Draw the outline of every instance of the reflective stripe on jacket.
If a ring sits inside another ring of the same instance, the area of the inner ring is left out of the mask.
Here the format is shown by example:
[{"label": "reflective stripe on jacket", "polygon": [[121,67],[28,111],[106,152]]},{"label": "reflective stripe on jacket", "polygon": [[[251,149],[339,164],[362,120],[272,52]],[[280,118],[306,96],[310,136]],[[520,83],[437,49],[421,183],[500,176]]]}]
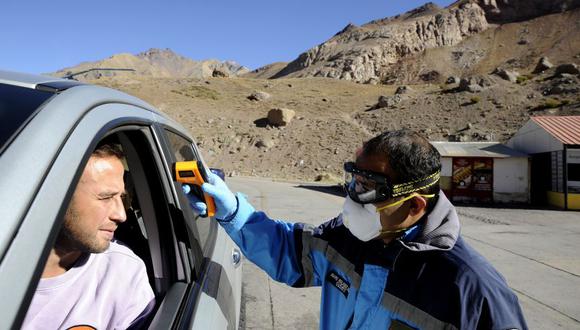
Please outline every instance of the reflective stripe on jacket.
[{"label": "reflective stripe on jacket", "polygon": [[421,225],[414,232],[388,244],[378,240],[363,242],[354,237],[343,224],[340,216],[317,227],[298,223],[294,224],[268,218],[264,213],[255,211],[242,195],[238,194],[238,211],[230,222],[220,222],[248,259],[268,273],[273,279],[295,287],[322,286],[320,329],[527,329],[517,298],[500,274],[459,236],[459,222],[454,208],[441,191],[436,207],[420,221]]}]

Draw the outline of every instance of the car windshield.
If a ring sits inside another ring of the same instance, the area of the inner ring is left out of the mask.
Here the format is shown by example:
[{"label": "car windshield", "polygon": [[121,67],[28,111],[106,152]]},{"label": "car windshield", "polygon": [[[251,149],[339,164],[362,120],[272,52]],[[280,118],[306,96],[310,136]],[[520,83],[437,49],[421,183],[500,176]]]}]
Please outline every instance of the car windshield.
[{"label": "car windshield", "polygon": [[10,143],[10,142],[35,114],[37,109],[48,99],[55,95],[54,93],[16,86],[4,84],[0,84],[0,155],[5,149]]}]

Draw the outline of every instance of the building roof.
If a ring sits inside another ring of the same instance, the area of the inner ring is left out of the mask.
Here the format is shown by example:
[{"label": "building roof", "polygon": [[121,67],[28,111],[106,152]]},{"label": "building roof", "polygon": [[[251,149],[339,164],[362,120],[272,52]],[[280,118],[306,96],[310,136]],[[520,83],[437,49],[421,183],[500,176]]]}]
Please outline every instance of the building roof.
[{"label": "building roof", "polygon": [[475,157],[498,158],[521,157],[528,157],[528,155],[522,152],[510,148],[498,142],[431,142],[432,145],[438,150],[442,157]]},{"label": "building roof", "polygon": [[531,119],[555,138],[564,144],[571,144],[580,145],[580,116],[537,116],[531,118]]}]

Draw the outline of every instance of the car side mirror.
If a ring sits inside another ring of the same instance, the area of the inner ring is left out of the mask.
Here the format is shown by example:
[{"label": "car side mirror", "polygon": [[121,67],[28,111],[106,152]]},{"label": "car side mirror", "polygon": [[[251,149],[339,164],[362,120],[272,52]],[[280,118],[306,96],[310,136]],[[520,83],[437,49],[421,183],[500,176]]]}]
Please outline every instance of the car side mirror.
[{"label": "car side mirror", "polygon": [[210,168],[209,170],[213,173],[220,177],[225,183],[225,174],[223,170],[218,168]]}]

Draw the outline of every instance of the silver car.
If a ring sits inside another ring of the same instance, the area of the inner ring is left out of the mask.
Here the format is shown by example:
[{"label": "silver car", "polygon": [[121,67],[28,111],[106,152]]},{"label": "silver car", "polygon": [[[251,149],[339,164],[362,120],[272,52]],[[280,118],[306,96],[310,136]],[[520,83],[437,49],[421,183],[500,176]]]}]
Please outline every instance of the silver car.
[{"label": "silver car", "polygon": [[203,160],[192,138],[183,127],[141,100],[118,91],[68,80],[0,71],[0,297],[0,330],[20,327],[42,272],[48,254],[54,242],[73,191],[93,148],[104,136],[117,138],[126,156],[126,186],[132,198],[127,206],[127,221],[120,225],[115,235],[144,260],[158,305],[149,328],[237,329],[240,315],[241,281],[240,252],[224,231],[213,219],[197,217],[191,210],[178,182],[174,182],[171,171],[174,162],[188,160]]}]

